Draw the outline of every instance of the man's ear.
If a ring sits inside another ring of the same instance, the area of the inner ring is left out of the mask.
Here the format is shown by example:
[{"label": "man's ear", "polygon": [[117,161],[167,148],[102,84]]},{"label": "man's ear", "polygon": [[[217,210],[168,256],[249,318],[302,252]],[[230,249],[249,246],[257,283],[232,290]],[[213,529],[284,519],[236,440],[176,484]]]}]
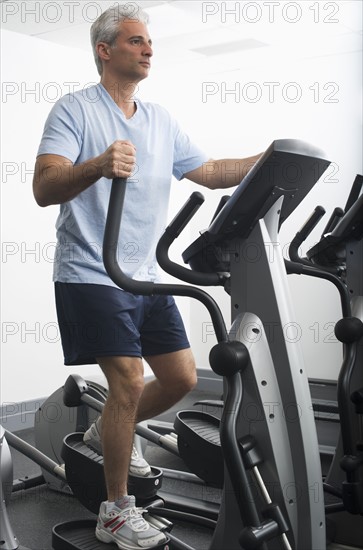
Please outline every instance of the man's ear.
[{"label": "man's ear", "polygon": [[109,60],[110,56],[110,49],[111,51],[110,45],[104,42],[99,42],[98,44],[97,42],[96,49],[97,53],[100,59],[107,60]]}]

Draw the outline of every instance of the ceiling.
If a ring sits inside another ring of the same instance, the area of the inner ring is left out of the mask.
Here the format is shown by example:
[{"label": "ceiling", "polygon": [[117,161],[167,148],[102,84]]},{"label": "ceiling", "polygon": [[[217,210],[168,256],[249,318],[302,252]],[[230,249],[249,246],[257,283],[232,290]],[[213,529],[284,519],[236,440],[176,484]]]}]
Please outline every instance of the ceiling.
[{"label": "ceiling", "polygon": [[[247,67],[269,64],[277,59],[287,61],[296,59],[326,56],[362,50],[362,0],[343,0],[332,2],[315,2],[307,0],[303,2],[278,1],[208,2],[170,0],[166,1],[150,0],[136,2],[150,14],[150,34],[153,40],[155,57],[159,63],[188,64],[189,69],[201,67],[212,74],[235,70]],[[89,34],[90,25],[102,11],[119,2],[78,0],[36,1],[1,0],[1,25],[3,29],[32,36],[67,46],[90,51]]]}]

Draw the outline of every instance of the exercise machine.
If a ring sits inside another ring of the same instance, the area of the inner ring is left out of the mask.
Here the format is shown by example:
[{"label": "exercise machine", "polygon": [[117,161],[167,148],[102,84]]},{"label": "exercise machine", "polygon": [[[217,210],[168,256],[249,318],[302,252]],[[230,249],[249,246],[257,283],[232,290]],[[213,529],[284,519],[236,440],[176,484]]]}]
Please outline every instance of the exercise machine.
[{"label": "exercise machine", "polygon": [[[176,437],[173,432],[173,426],[163,428],[163,434],[167,433],[166,438],[143,428],[139,429],[144,438],[166,448],[171,452],[181,455],[189,469],[210,484],[223,486],[223,459],[219,442],[219,420],[203,412],[193,411],[182,411],[178,413],[175,425]],[[63,438],[69,433],[85,431],[95,418],[88,406],[78,407],[74,413],[67,412],[63,404],[63,389],[61,388],[52,394],[37,412],[35,426],[36,447],[57,462],[62,462],[61,451]],[[324,474],[328,471],[333,456],[338,435],[339,419],[339,412],[336,400],[336,382],[309,380],[309,384],[313,407],[318,425],[318,435],[322,441],[320,446],[321,456],[324,462]],[[357,176],[351,195],[344,210],[336,208],[322,235],[329,234],[334,225],[353,204],[361,183],[361,177]],[[107,390],[94,382],[87,381],[89,394],[104,402],[107,396]],[[54,489],[70,492],[65,484],[44,470],[43,474],[49,486]],[[292,242],[290,249],[295,261],[302,262],[294,251],[302,242],[301,230]],[[214,401],[205,403],[214,408],[222,407],[223,403]],[[323,214],[323,207],[318,207],[316,212],[320,217],[313,216],[317,222]],[[310,219],[307,228],[314,229]],[[220,207],[227,201],[225,196]],[[56,415],[58,422],[53,422]]]},{"label": "exercise machine", "polygon": [[[168,248],[186,225],[204,199],[200,193],[194,193],[183,209],[168,227],[158,246],[157,253],[159,264],[170,273],[190,284],[157,284],[130,280],[121,270],[116,260],[119,229],[126,182],[113,181],[104,241],[104,262],[111,279],[122,288],[137,294],[171,294],[196,298],[207,307],[212,320],[218,344],[212,349],[210,356],[212,369],[225,380],[224,405],[220,428],[220,437],[225,463],[224,489],[221,507],[210,548],[214,550],[245,548],[325,548],[325,516],[324,501],[315,494],[323,494],[319,453],[307,377],[297,345],[285,341],[282,328],[293,319],[288,296],[285,265],[278,244],[279,226],[293,211],[322,175],[330,163],[321,151],[303,142],[292,140],[280,140],[273,143],[244,179],[228,201],[219,208],[210,226],[184,254],[184,259],[193,269],[185,268],[168,259]],[[206,286],[225,286],[232,297],[233,324],[229,335],[218,306],[208,293],[193,285]],[[258,254],[258,261],[247,261],[251,245]],[[273,338],[266,332],[267,322],[275,328]],[[272,242],[274,259],[271,263],[269,246]],[[252,403],[255,409],[252,417],[249,408]]]},{"label": "exercise machine", "polygon": [[[64,385],[53,392],[39,408],[36,413],[34,430],[36,447],[50,458],[59,463],[63,462],[62,453],[63,440],[70,433],[84,433],[96,419],[107,398],[108,389],[93,380],[84,380],[80,377],[71,375]],[[223,461],[219,444],[214,450],[211,457],[210,441],[204,437],[200,439],[200,445],[198,457],[194,457],[195,446],[192,453],[188,450],[189,444],[179,434],[178,428],[174,426],[172,422],[165,422],[153,420],[136,425],[136,433],[139,437],[134,440],[140,453],[144,454],[148,443],[152,443],[182,459],[194,476],[186,474],[184,477],[186,481],[198,482],[195,475],[207,483],[221,487],[223,476]],[[79,397],[79,403],[70,407],[64,403],[65,392],[70,385],[72,380],[84,388],[88,401],[83,403]],[[72,489],[46,470],[42,470],[42,474],[49,488],[58,491],[70,494]],[[219,419],[210,413],[194,410],[194,421],[206,419],[215,425],[218,432]],[[215,469],[210,466],[200,468],[200,462],[207,455],[215,464]],[[180,479],[181,473],[163,468],[163,477],[176,477]],[[191,415],[191,411],[184,411],[187,416]],[[212,401],[205,402],[210,405]]]},{"label": "exercise machine", "polygon": [[[325,279],[333,283],[339,292],[343,317],[335,325],[335,336],[343,345],[344,357],[336,388],[337,412],[339,417],[340,433],[334,456],[325,479],[324,488],[326,492],[339,497],[340,502],[327,507],[330,511],[345,512],[330,516],[330,528],[336,541],[361,546],[363,537],[363,523],[361,517],[363,513],[363,381],[363,332],[362,328],[363,314],[363,279],[362,275],[363,257],[363,175],[357,175],[354,181],[344,209],[335,208],[325,227],[318,243],[308,250],[305,257],[300,257],[299,248],[326,212],[323,207],[318,206],[290,244],[289,254],[296,266],[301,264],[303,274]],[[325,408],[326,412],[331,412],[330,406]]]},{"label": "exercise machine", "polygon": [[[210,549],[224,548],[325,548],[325,516],[324,503],[314,501],[322,487],[321,474],[314,422],[306,377],[297,349],[285,341],[282,333],[283,321],[293,320],[286,297],[286,271],[278,246],[278,231],[281,224],[310,190],[329,164],[320,151],[304,143],[292,139],[274,142],[229,199],[219,207],[210,226],[183,256],[193,269],[184,268],[170,262],[166,251],[202,202],[201,194],[195,194],[168,228],[158,247],[158,260],[165,270],[194,285],[223,285],[232,297],[233,326],[228,336],[218,307],[208,294],[195,287],[183,285],[158,285],[127,280],[115,262],[118,217],[121,213],[123,185],[115,180],[112,190],[105,242],[106,265],[112,278],[124,288],[137,293],[160,293],[191,296],[205,304],[211,314],[219,345],[211,351],[211,367],[224,378],[225,398],[220,437],[226,462],[225,487],[221,509]],[[268,265],[271,254],[271,242],[274,246],[274,265]],[[242,287],[248,289],[248,296],[240,296]],[[58,546],[56,541],[54,548],[74,548],[78,546]],[[258,253],[258,261],[250,256],[251,251]],[[268,327],[274,326],[273,342]]]}]

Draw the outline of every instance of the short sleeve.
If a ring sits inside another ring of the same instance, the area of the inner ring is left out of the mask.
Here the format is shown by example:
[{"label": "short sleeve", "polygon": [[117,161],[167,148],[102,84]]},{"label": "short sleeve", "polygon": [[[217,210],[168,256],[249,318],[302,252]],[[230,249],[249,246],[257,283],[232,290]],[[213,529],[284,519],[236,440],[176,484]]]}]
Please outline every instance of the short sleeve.
[{"label": "short sleeve", "polygon": [[199,167],[211,158],[201,149],[191,142],[187,134],[183,132],[179,126],[176,123],[176,133],[174,145],[174,151],[173,174],[178,180],[181,180],[187,172],[191,171]]},{"label": "short sleeve", "polygon": [[45,123],[43,134],[37,155],[48,154],[54,154],[63,156],[75,163],[79,155],[82,147],[83,125],[83,115],[78,100],[71,94],[67,94],[56,103],[49,114]]}]

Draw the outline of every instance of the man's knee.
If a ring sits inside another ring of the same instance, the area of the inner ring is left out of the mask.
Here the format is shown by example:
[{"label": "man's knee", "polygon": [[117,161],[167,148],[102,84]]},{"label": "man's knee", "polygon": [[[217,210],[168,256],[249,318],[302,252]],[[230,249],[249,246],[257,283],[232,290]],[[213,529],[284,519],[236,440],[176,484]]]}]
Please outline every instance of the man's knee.
[{"label": "man's knee", "polygon": [[170,376],[168,384],[168,391],[176,397],[174,398],[180,399],[194,389],[197,383],[197,377],[195,368],[189,368],[178,373],[174,373],[174,376]]},{"label": "man's knee", "polygon": [[196,364],[192,353],[190,349],[186,349],[177,352],[146,358],[160,384],[165,387],[166,391],[174,393],[183,396],[189,392],[195,387],[197,383]]},{"label": "man's knee", "polygon": [[126,399],[131,399],[138,402],[144,388],[143,364],[141,359],[136,357],[102,357],[97,359],[100,366],[108,382],[108,395],[114,399],[122,401]]}]

